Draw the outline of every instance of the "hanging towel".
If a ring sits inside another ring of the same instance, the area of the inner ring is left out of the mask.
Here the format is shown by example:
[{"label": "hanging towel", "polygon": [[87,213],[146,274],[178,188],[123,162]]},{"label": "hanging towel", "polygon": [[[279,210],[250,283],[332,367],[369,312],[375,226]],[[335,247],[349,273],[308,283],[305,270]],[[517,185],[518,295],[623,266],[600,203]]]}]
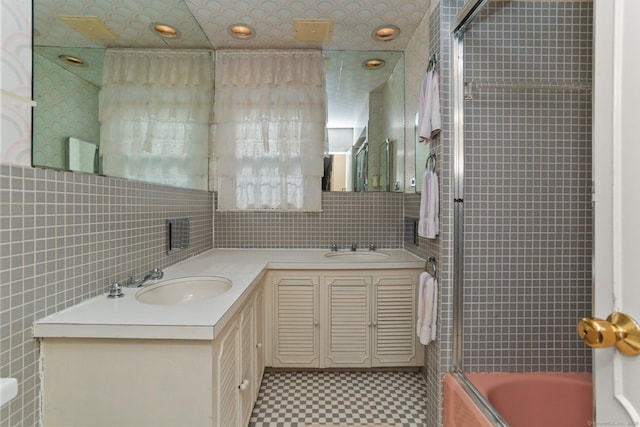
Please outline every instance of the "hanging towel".
[{"label": "hanging towel", "polygon": [[440,133],[441,129],[440,97],[439,90],[439,76],[436,70],[431,70],[426,73],[422,83],[420,101],[420,108],[418,129],[420,142],[426,142],[434,138]]},{"label": "hanging towel", "polygon": [[423,174],[423,182],[420,203],[420,212],[418,226],[418,235],[430,239],[435,239],[439,232],[439,182],[437,172],[428,171]]},{"label": "hanging towel", "polygon": [[436,335],[437,307],[437,281],[427,271],[420,274],[420,288],[418,303],[418,315],[416,327],[418,337],[419,337],[421,344],[425,345],[435,339]]}]

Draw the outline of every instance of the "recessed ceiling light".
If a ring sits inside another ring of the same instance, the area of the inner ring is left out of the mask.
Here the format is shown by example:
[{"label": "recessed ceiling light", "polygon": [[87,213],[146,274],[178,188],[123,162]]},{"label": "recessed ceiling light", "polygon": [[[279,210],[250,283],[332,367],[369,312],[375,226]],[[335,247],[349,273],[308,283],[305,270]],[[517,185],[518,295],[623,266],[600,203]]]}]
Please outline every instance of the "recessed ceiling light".
[{"label": "recessed ceiling light", "polygon": [[233,24],[228,27],[228,33],[232,36],[239,39],[249,39],[255,37],[256,32],[253,28],[245,24]]},{"label": "recessed ceiling light", "polygon": [[59,55],[58,58],[68,64],[80,67],[83,67],[87,65],[84,60],[81,59],[81,58],[69,55]]},{"label": "recessed ceiling light", "polygon": [[363,62],[362,66],[366,69],[378,69],[384,67],[386,63],[383,59],[372,58]]},{"label": "recessed ceiling light", "polygon": [[384,25],[377,28],[373,31],[372,36],[375,40],[382,41],[387,41],[394,40],[398,36],[400,32],[399,28],[393,25]]},{"label": "recessed ceiling light", "polygon": [[180,32],[175,28],[169,25],[155,22],[150,25],[151,30],[158,35],[165,38],[175,38],[179,36]]}]

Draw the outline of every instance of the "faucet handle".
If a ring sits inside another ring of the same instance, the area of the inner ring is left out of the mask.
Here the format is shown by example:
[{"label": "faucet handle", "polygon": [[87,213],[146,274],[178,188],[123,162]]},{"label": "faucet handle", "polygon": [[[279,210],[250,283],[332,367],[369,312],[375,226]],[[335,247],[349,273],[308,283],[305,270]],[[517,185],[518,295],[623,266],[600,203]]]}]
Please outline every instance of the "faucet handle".
[{"label": "faucet handle", "polygon": [[370,243],[369,246],[369,251],[376,251],[376,245],[374,243]]},{"label": "faucet handle", "polygon": [[338,247],[336,243],[332,243],[330,246],[330,250],[333,252],[334,252],[338,251]]},{"label": "faucet handle", "polygon": [[151,270],[150,275],[151,278],[154,279],[158,280],[163,278],[164,274],[163,270],[160,270],[162,269],[156,267]]},{"label": "faucet handle", "polygon": [[119,298],[124,296],[124,294],[122,291],[122,287],[120,283],[119,282],[115,282],[110,286],[109,290],[109,294],[106,296],[109,298]]}]

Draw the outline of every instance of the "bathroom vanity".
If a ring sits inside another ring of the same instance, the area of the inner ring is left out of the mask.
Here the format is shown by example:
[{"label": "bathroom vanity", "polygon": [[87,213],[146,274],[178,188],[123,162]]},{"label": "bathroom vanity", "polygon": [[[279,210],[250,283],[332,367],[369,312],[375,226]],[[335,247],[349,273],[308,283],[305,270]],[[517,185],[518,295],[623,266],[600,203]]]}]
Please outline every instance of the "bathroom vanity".
[{"label": "bathroom vanity", "polygon": [[33,333],[41,341],[42,401],[42,425],[165,426],[247,426],[265,366],[307,368],[402,366],[422,365],[422,352],[415,335],[418,277],[424,261],[403,250],[383,251],[390,256],[380,259],[328,257],[323,250],[211,250],[166,269],[163,281],[184,277],[224,277],[233,284],[228,291],[214,297],[185,304],[145,304],[135,298],[140,289],[124,288],[124,297],[116,299],[99,296],[36,322]]},{"label": "bathroom vanity", "polygon": [[416,295],[420,270],[410,269],[327,270],[273,270],[268,273],[265,282],[269,310],[266,322],[267,364],[274,367],[321,368],[365,368],[391,366],[422,366],[422,352],[419,348],[415,331],[417,303]]}]

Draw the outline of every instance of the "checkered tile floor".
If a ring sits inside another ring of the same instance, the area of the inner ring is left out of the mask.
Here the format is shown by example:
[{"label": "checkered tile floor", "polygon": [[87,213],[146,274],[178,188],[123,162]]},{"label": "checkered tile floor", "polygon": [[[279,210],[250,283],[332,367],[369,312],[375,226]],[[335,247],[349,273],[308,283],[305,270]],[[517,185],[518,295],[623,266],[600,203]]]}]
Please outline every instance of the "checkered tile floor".
[{"label": "checkered tile floor", "polygon": [[426,385],[419,372],[382,372],[360,371],[354,372],[334,371],[290,372],[266,371],[249,424],[250,427],[306,427],[314,425],[367,426],[422,427],[426,425],[425,405],[427,392]]}]

